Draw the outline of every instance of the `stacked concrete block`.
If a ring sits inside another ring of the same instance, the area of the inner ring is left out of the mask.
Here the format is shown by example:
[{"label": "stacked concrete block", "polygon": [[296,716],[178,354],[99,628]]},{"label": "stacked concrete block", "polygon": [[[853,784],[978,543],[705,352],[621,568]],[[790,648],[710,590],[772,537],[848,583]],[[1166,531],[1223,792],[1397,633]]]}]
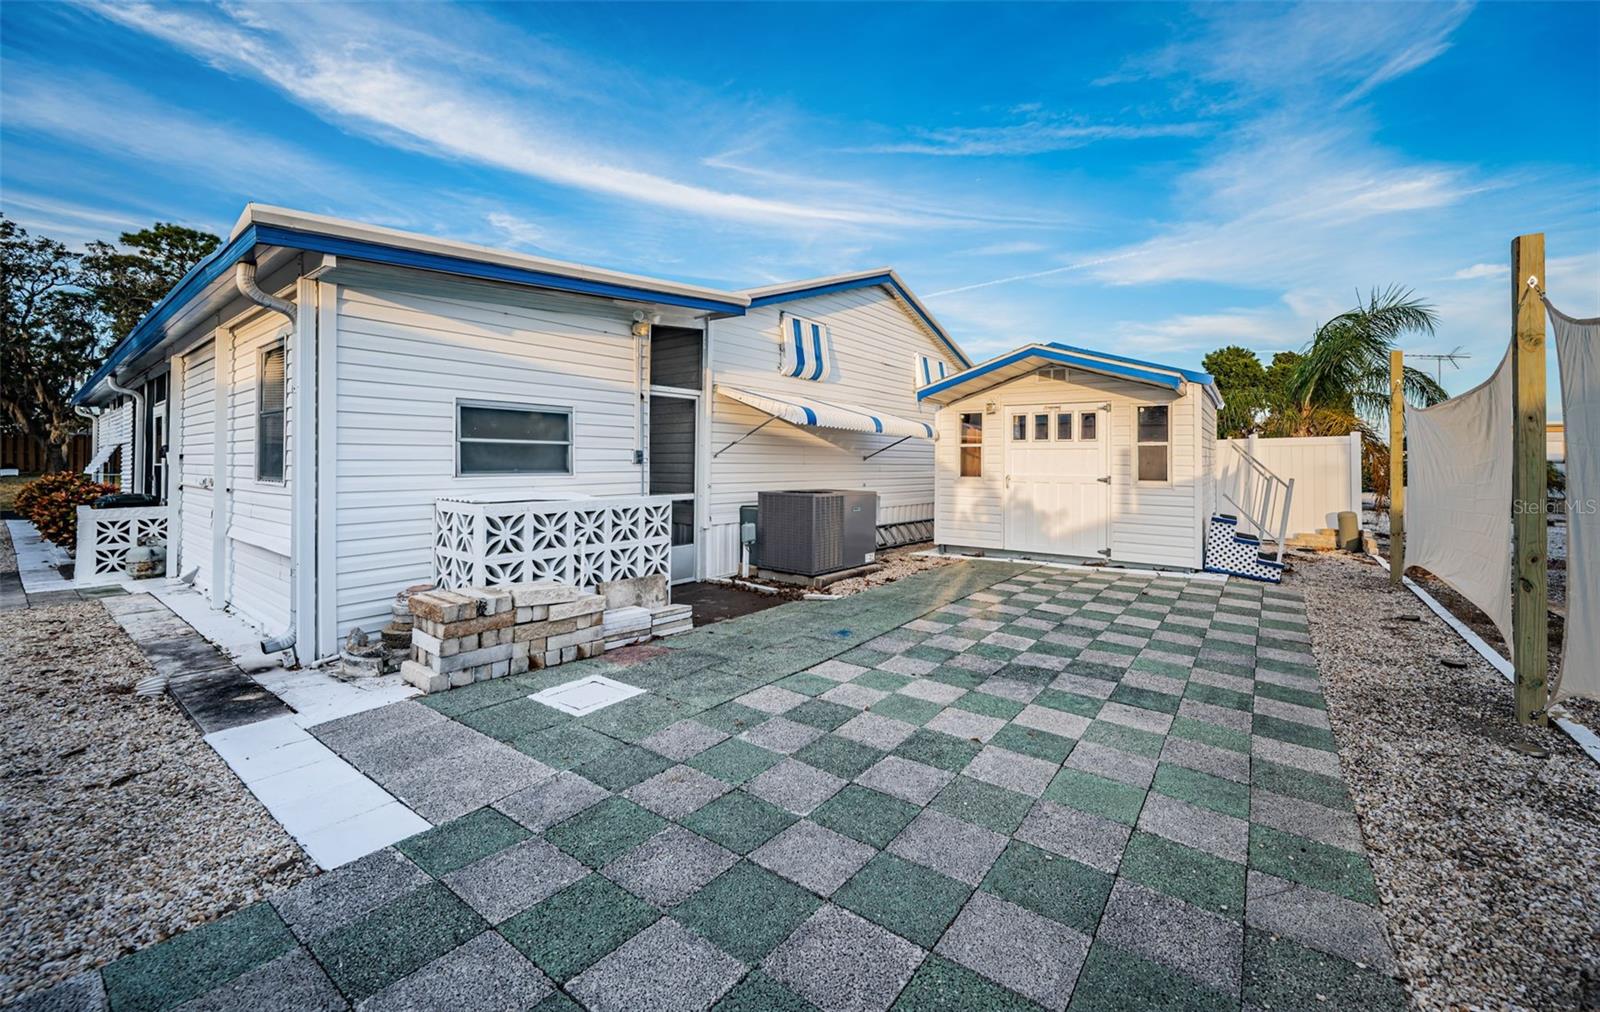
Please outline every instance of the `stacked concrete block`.
[{"label": "stacked concrete block", "polygon": [[607,649],[613,649],[649,640],[652,635],[652,617],[649,608],[631,607],[609,608],[605,611],[602,626]]},{"label": "stacked concrete block", "polygon": [[428,693],[599,655],[605,650],[604,598],[552,580],[487,588],[427,591],[410,597],[412,658],[400,666],[404,679]]},{"label": "stacked concrete block", "polygon": [[686,604],[676,604],[650,609],[651,621],[651,636],[662,637],[689,631],[693,627],[691,606]]}]

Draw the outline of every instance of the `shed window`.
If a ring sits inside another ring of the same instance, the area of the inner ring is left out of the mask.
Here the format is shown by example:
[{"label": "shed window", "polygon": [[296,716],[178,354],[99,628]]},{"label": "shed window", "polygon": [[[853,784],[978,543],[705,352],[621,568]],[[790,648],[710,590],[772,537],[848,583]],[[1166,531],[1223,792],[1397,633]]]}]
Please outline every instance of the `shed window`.
[{"label": "shed window", "polygon": [[1012,439],[1016,441],[1025,441],[1027,438],[1028,426],[1028,416],[1019,414],[1012,417]]},{"label": "shed window", "polygon": [[1037,441],[1048,441],[1050,438],[1050,415],[1041,413],[1034,416],[1034,439]]},{"label": "shed window", "polygon": [[981,477],[982,437],[983,414],[975,412],[960,414],[960,477]]},{"label": "shed window", "polygon": [[1139,406],[1137,417],[1137,476],[1139,481],[1152,482],[1165,482],[1169,480],[1170,434],[1169,408],[1164,405],[1152,406]]},{"label": "shed window", "polygon": [[1057,428],[1056,437],[1058,441],[1070,441],[1073,437],[1073,414],[1069,412],[1059,412],[1057,416],[1056,424]]},{"label": "shed window", "polygon": [[520,474],[571,474],[571,413],[569,409],[461,400],[458,404],[458,474],[464,476]]},{"label": "shed window", "polygon": [[1097,412],[1082,412],[1080,428],[1080,439],[1084,441],[1094,441],[1097,437]]},{"label": "shed window", "polygon": [[279,343],[262,351],[259,363],[256,430],[256,477],[258,481],[279,482],[284,481],[285,435],[285,350],[283,344]]}]

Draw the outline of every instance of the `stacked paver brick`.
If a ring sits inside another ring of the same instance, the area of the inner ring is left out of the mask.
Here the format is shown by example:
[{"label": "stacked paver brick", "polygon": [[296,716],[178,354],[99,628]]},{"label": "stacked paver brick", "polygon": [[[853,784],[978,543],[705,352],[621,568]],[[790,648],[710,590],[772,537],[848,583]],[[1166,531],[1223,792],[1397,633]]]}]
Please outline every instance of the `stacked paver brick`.
[{"label": "stacked paver brick", "polygon": [[605,598],[562,583],[543,581],[494,587],[428,591],[411,596],[413,658],[402,663],[401,672],[407,682],[428,693],[596,656],[605,651],[603,620]]}]

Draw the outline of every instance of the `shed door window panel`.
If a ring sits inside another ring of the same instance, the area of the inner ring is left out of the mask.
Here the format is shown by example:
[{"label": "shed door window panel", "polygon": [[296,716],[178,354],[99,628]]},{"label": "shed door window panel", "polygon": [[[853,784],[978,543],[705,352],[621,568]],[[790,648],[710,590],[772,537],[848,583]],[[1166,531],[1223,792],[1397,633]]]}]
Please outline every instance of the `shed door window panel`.
[{"label": "shed door window panel", "polygon": [[1019,414],[1012,416],[1011,438],[1016,441],[1025,441],[1028,437],[1028,415]]},{"label": "shed door window panel", "polygon": [[1073,437],[1073,412],[1062,412],[1057,414],[1057,424],[1056,439],[1063,441],[1070,441]]},{"label": "shed door window panel", "polygon": [[518,474],[571,474],[571,412],[565,409],[461,401],[458,405],[458,470],[462,476]]},{"label": "shed door window panel", "polygon": [[285,349],[281,343],[263,351],[260,361],[257,415],[256,478],[261,481],[280,482],[284,481],[285,435]]},{"label": "shed door window panel", "polygon": [[983,414],[974,412],[960,414],[960,477],[981,477],[981,472]]},{"label": "shed door window panel", "polygon": [[1169,480],[1170,468],[1170,409],[1164,405],[1147,405],[1138,407],[1137,422],[1137,480],[1149,482],[1165,482]]},{"label": "shed door window panel", "polygon": [[1092,441],[1097,439],[1097,427],[1098,415],[1094,412],[1083,412],[1081,416],[1080,433],[1080,439],[1084,441]]}]

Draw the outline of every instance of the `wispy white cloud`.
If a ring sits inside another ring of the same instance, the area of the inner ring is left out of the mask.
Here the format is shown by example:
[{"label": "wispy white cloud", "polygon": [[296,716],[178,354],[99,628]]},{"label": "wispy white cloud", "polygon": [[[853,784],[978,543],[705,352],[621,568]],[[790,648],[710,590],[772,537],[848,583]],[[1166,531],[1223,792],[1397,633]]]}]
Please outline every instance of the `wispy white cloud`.
[{"label": "wispy white cloud", "polygon": [[995,156],[1023,156],[1080,148],[1101,142],[1199,136],[1211,130],[1211,124],[1204,122],[1154,123],[1093,123],[1074,118],[1049,118],[1034,116],[1021,123],[975,127],[952,127],[918,130],[912,139],[883,143],[852,150],[875,154],[910,154],[955,157]]},{"label": "wispy white cloud", "polygon": [[1137,250],[1120,253],[1034,271],[977,282],[928,293],[925,298],[935,298],[1020,282],[1040,279],[1101,266],[1140,255]]},{"label": "wispy white cloud", "polygon": [[1509,274],[1509,264],[1500,264],[1478,263],[1456,271],[1449,276],[1448,280],[1475,280],[1485,278],[1506,278]]}]

